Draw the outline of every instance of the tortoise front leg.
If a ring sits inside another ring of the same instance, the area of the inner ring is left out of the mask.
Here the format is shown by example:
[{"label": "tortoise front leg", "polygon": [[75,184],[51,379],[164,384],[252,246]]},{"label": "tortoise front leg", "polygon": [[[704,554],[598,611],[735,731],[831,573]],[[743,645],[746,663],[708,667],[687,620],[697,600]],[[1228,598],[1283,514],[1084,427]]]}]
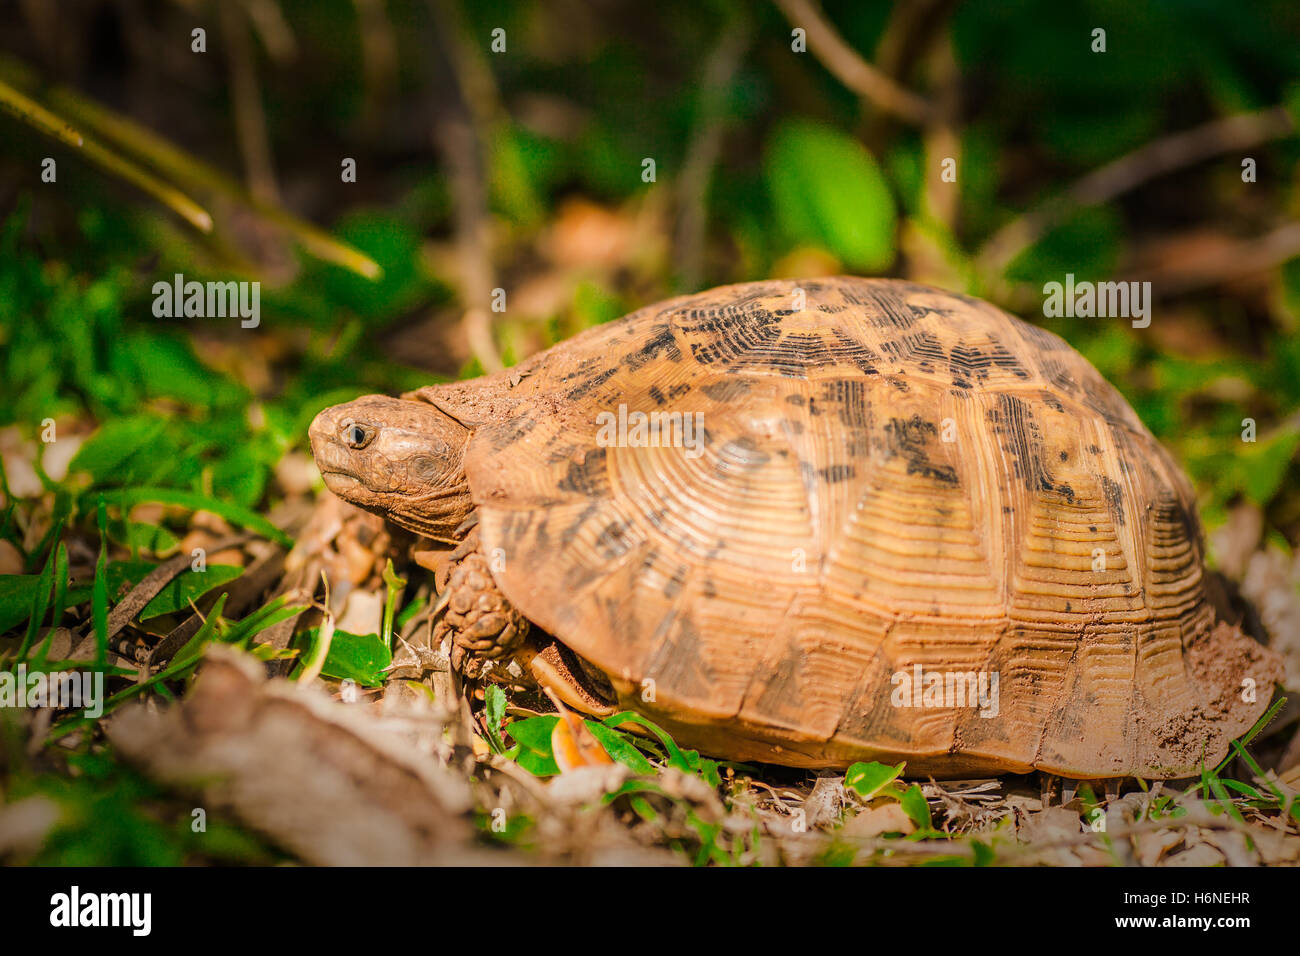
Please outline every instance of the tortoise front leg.
[{"label": "tortoise front leg", "polygon": [[512,656],[523,646],[530,629],[529,621],[512,606],[493,579],[487,557],[479,549],[477,528],[434,570],[441,603],[445,602],[446,610],[433,635],[437,644],[450,632],[454,645],[452,663],[459,671],[467,654],[490,659],[500,659]]},{"label": "tortoise front leg", "polygon": [[474,658],[500,659],[513,657],[527,675],[571,707],[600,717],[616,710],[589,688],[580,673],[581,667],[568,659],[559,644],[547,635],[533,630],[529,621],[515,609],[496,584],[486,557],[479,548],[476,528],[453,552],[440,556],[433,568],[440,596],[439,603],[447,608],[434,633],[435,645],[450,633],[453,643],[449,662],[455,671],[465,674]]}]

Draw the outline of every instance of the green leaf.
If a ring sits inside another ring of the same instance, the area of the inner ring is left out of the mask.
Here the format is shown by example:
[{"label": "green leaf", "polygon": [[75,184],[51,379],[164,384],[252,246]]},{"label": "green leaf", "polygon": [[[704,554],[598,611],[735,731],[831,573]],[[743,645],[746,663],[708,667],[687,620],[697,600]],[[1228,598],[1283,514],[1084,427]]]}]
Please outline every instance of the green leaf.
[{"label": "green leaf", "polygon": [[[492,684],[487,689],[485,695],[485,723],[489,741],[494,752],[503,754],[507,749],[501,734],[501,723],[505,714],[506,696],[500,685]],[[391,561],[389,566],[391,570]]]},{"label": "green leaf", "polygon": [[905,762],[892,767],[878,762],[858,762],[850,766],[846,772],[844,784],[864,799],[870,799],[901,775],[905,767]]},{"label": "green leaf", "polygon": [[1017,254],[1004,270],[1007,278],[1032,284],[1040,287],[1048,281],[1065,282],[1066,274],[1073,274],[1076,280],[1103,280],[1115,271],[1122,243],[1123,225],[1118,213],[1109,206],[1087,207],[1070,215],[1031,246]]},{"label": "green leaf", "polygon": [[932,819],[928,804],[919,785],[914,784],[905,791],[900,800],[901,807],[911,821],[917,826],[918,830],[926,831],[932,829]]},{"label": "green leaf", "polygon": [[379,275],[362,273],[351,274],[334,270],[320,270],[317,281],[322,290],[330,299],[350,308],[369,323],[383,322],[410,306],[420,294],[426,282],[417,266],[420,260],[420,234],[408,223],[390,214],[372,211],[348,215],[338,225],[338,232],[345,241],[368,254],[377,265]]},{"label": "green leaf", "polygon": [[526,750],[531,750],[549,755],[552,751],[551,736],[555,726],[559,719],[557,715],[540,715],[513,721],[507,727],[508,735]]},{"label": "green leaf", "polygon": [[[321,669],[322,675],[339,680],[351,679],[361,686],[370,687],[382,687],[385,671],[392,663],[391,653],[377,634],[359,635],[336,629],[333,634],[329,649]],[[314,628],[309,633],[313,641],[319,629]]]},{"label": "green leaf", "polygon": [[604,748],[611,758],[626,765],[639,774],[654,774],[655,768],[637,748],[619,732],[597,721],[585,720],[586,725],[594,737]]},{"label": "green leaf", "polygon": [[263,495],[269,470],[258,457],[255,449],[246,443],[227,452],[210,470],[211,487],[213,491],[231,499],[236,505],[247,508],[253,506]]},{"label": "green leaf", "polygon": [[895,259],[895,203],[874,156],[856,140],[835,129],[804,120],[792,120],[779,125],[768,140],[764,160],[764,172],[776,217],[786,235],[796,242],[824,246],[850,268],[871,272],[885,270]]},{"label": "green leaf", "polygon": [[524,769],[538,777],[553,776],[560,773],[560,769],[552,754],[543,754],[533,751],[523,750],[516,759],[516,763]]},{"label": "green leaf", "polygon": [[171,398],[197,408],[205,408],[235,401],[244,396],[244,389],[201,363],[188,343],[178,338],[146,332],[128,334],[124,340],[132,360],[138,369],[140,382],[148,396]]},{"label": "green leaf", "polygon": [[551,739],[554,728],[559,719],[557,715],[542,715],[511,722],[506,728],[508,735],[519,744],[519,752],[515,760],[520,766],[537,776],[547,776],[559,774],[559,768],[553,757]]},{"label": "green leaf", "polygon": [[534,167],[525,156],[526,140],[514,130],[507,127],[499,130],[494,138],[493,147],[487,154],[491,159],[489,183],[493,205],[510,218],[524,226],[533,226],[541,220],[544,209],[533,178]]},{"label": "green leaf", "polygon": [[[155,562],[144,560],[109,561],[105,570],[108,600],[112,601],[124,596],[127,590],[137,584],[158,566]],[[74,604],[85,597],[72,601]]]},{"label": "green leaf", "polygon": [[653,722],[641,715],[630,711],[624,711],[603,719],[603,723],[608,727],[617,729],[624,723],[637,723],[647,728],[658,737],[668,754],[668,764],[686,773],[699,773],[712,785],[717,786],[719,782],[715,762],[701,759],[697,751],[681,749],[669,734]]},{"label": "green leaf", "polygon": [[143,621],[166,614],[188,609],[191,601],[196,601],[205,593],[241,575],[245,571],[242,567],[223,565],[211,565],[205,571],[199,572],[191,570],[183,572],[166,585],[145,607],[139,614],[139,620]]},{"label": "green leaf", "polygon": [[[0,575],[0,634],[4,633],[30,617],[40,586],[40,580],[43,575],[32,574],[28,575]],[[69,591],[67,600],[69,604],[79,603],[91,595],[88,588]]]},{"label": "green leaf", "polygon": [[98,496],[106,503],[124,508],[146,502],[174,505],[195,510],[208,510],[235,524],[256,532],[271,540],[291,548],[294,542],[291,538],[261,515],[249,509],[199,493],[162,488],[145,487],[107,491]]},{"label": "green leaf", "polygon": [[150,459],[150,450],[161,437],[166,427],[166,420],[150,415],[138,415],[111,420],[99,428],[79,449],[69,465],[69,473],[88,472],[97,484],[113,482],[125,463],[139,455]]},{"label": "green leaf", "polygon": [[166,528],[154,524],[115,519],[108,523],[108,532],[111,539],[135,552],[142,551],[146,553],[165,557],[177,549],[179,542],[175,535]]},{"label": "green leaf", "polygon": [[1300,429],[1286,428],[1266,441],[1246,445],[1242,457],[1245,491],[1250,499],[1261,506],[1267,506],[1278,492],[1297,449],[1300,445]]}]

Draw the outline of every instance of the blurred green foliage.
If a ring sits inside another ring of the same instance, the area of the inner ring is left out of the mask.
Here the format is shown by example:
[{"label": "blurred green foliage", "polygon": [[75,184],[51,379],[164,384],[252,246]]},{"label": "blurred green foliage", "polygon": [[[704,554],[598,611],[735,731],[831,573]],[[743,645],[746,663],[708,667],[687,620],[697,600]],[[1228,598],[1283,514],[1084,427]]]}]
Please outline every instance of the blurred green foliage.
[{"label": "blurred green foliage", "polygon": [[[383,23],[364,22],[352,0],[271,0],[294,42],[286,55],[255,25],[258,96],[279,199],[254,199],[234,181],[248,170],[214,4],[148,3],[147,27],[127,3],[57,1],[61,39],[44,36],[14,4],[0,11],[0,80],[88,126],[90,102],[110,117],[99,137],[166,181],[179,181],[213,213],[214,233],[204,236],[98,164],[0,112],[0,447],[7,469],[30,459],[42,492],[6,493],[0,536],[20,556],[23,574],[0,575],[0,631],[33,636],[101,589],[110,601],[178,548],[195,509],[271,535],[266,516],[290,494],[276,475],[290,453],[305,454],[307,425],[319,409],[369,391],[393,393],[484,367],[463,341],[465,214],[480,187],[488,272],[512,305],[494,319],[495,346],[508,364],[571,334],[677,292],[679,275],[697,273],[702,287],[806,270],[909,276],[985,297],[1064,336],[1114,382],[1194,478],[1211,528],[1240,500],[1260,506],[1275,542],[1300,543],[1300,257],[1162,298],[1147,330],[1116,320],[1043,318],[1041,287],[1050,280],[1111,278],[1159,258],[1163,240],[1244,242],[1300,216],[1299,142],[1294,134],[1251,145],[1259,180],[1242,182],[1239,151],[1225,151],[1078,210],[995,269],[980,255],[997,232],[1100,166],[1157,139],[1222,117],[1300,102],[1300,7],[1291,0],[1154,0],[1141,6],[1114,0],[983,0],[915,5],[830,0],[824,14],[849,45],[933,102],[954,75],[956,108],[946,129],[923,129],[890,118],[844,85],[812,54],[791,51],[791,25],[774,5],[726,0],[658,5],[385,2]],[[170,863],[198,854],[263,862],[265,850],[218,828],[200,843],[138,809],[156,797],[140,779],[82,749],[77,781],[14,774],[3,799],[44,793],[67,812],[37,863]],[[213,621],[158,689],[187,674],[206,640],[248,643],[286,608],[267,606],[236,622],[220,615],[235,573],[215,566],[180,578],[149,607],[164,624],[201,598]],[[178,272],[195,279],[262,281],[262,325],[153,318],[150,288]],[[379,636],[334,633],[322,673],[377,686],[392,655]],[[627,740],[595,721],[591,728],[629,764],[655,756],[712,780],[713,764]],[[439,143],[454,121],[474,128],[481,181],[468,187]],[[84,440],[62,478],[47,475],[40,432],[46,419]],[[510,724],[522,763],[549,773],[551,723]],[[380,266],[377,279],[291,223],[288,210]],[[744,47],[733,68],[715,76],[724,39],[743,26]],[[457,69],[479,68],[478,101],[459,104]],[[698,261],[684,263],[686,212],[699,214]],[[187,52],[193,24],[209,29],[210,53]],[[129,118],[161,139],[116,130],[112,118]],[[340,183],[340,158],[357,159],[357,183]],[[460,33],[449,32],[434,10],[459,10]],[[320,632],[304,630],[294,647],[309,657]],[[44,157],[58,159],[57,184],[39,179]],[[938,162],[955,158],[956,183],[938,180]],[[489,50],[494,28],[509,36],[505,54]],[[1091,51],[1094,28],[1107,30],[1106,53]],[[134,504],[169,505],[157,515],[131,515]],[[1240,441],[1246,418],[1258,423],[1258,441]],[[100,555],[98,512],[103,501],[106,548]]]}]

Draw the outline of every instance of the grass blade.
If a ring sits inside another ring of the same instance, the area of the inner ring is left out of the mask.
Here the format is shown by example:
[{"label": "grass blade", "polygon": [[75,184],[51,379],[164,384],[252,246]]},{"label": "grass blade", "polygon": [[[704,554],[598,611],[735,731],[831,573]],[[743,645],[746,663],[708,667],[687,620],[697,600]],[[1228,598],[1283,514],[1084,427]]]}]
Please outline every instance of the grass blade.
[{"label": "grass blade", "polygon": [[79,152],[88,160],[113,175],[128,182],[163,204],[203,233],[211,232],[213,224],[211,215],[199,204],[179,190],[158,178],[131,160],[103,146],[81,133],[71,123],[32,100],[0,79],[0,106],[23,122],[66,146]]},{"label": "grass blade", "polygon": [[[29,651],[49,608],[49,604],[59,550],[63,543],[59,540],[59,546],[52,549],[39,578],[32,610],[24,636],[18,650],[18,660],[25,660]],[[56,539],[61,532],[62,524],[55,528]]]},{"label": "grass blade", "polygon": [[105,502],[101,495],[97,508],[97,520],[100,536],[100,550],[97,560],[92,592],[92,609],[93,623],[96,641],[96,668],[103,668],[107,662],[108,638],[108,594],[107,571],[108,546],[107,531],[107,510]]},{"label": "grass blade", "polygon": [[261,515],[249,509],[195,492],[172,489],[147,487],[105,491],[99,496],[103,502],[126,509],[141,503],[156,503],[174,505],[195,511],[204,510],[210,511],[235,524],[259,534],[286,547],[292,547],[294,540]]}]

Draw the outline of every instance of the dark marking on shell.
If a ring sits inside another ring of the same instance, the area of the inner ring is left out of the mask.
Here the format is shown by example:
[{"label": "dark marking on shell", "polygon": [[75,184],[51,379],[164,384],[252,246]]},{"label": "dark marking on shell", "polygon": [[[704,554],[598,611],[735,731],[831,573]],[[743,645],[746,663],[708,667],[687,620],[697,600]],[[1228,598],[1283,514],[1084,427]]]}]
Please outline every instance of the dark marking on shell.
[{"label": "dark marking on shell", "polygon": [[1118,483],[1108,476],[1102,474],[1100,481],[1109,511],[1117,524],[1123,527],[1126,523],[1121,489]]},{"label": "dark marking on shell", "polygon": [[598,447],[586,450],[581,463],[570,461],[567,472],[558,484],[559,490],[577,493],[589,498],[606,496],[609,492],[610,487],[608,478],[606,448]]},{"label": "dark marking on shell", "polygon": [[609,368],[595,375],[571,389],[565,396],[567,400],[574,401],[582,398],[594,391],[618,373],[618,368]]},{"label": "dark marking on shell", "polygon": [[983,347],[961,343],[954,347],[949,356],[949,372],[956,378],[984,382],[988,380],[993,369],[1001,369],[1009,372],[1021,380],[1029,379],[1030,374],[1018,357],[1009,352],[1000,342],[993,340]]},{"label": "dark marking on shell", "polygon": [[673,574],[665,583],[663,589],[663,594],[670,600],[675,598],[681,591],[684,585],[688,571],[687,567],[683,565],[678,565]]},{"label": "dark marking on shell", "polygon": [[937,428],[934,423],[925,421],[918,415],[914,415],[909,419],[891,418],[885,427],[887,453],[890,457],[901,456],[907,463],[907,474],[933,479],[954,487],[960,483],[955,467],[949,465],[939,465],[932,462],[929,457],[927,446],[931,438],[937,436]]},{"label": "dark marking on shell", "polygon": [[678,347],[671,323],[666,322],[657,324],[653,327],[651,337],[638,349],[623,356],[623,364],[636,371],[662,354],[666,360],[676,363],[681,361],[682,353]]},{"label": "dark marking on shell", "polygon": [[742,378],[731,378],[701,386],[701,391],[713,400],[725,403],[741,399],[750,391],[752,386],[750,382]]},{"label": "dark marking on shell", "polygon": [[[1023,481],[1027,490],[1034,493],[1049,492],[1066,492],[1055,487],[1044,466],[1042,455],[1042,439],[1030,405],[1014,395],[1000,394],[997,399],[1000,411],[994,430],[1003,440],[1003,448],[1012,458],[1014,476]],[[1073,491],[1066,497],[1072,497]]]},{"label": "dark marking on shell", "polygon": [[838,412],[838,418],[843,425],[850,428],[868,428],[870,421],[865,383],[860,380],[848,379],[836,379],[823,383],[820,399],[823,403],[835,406]]},{"label": "dark marking on shell", "polygon": [[857,473],[854,465],[844,464],[836,464],[816,470],[817,474],[825,481],[829,483],[837,483],[855,478]]},{"label": "dark marking on shell", "polygon": [[605,560],[614,561],[626,554],[634,545],[634,540],[627,533],[630,526],[627,522],[615,521],[607,525],[596,538],[595,545]]}]

